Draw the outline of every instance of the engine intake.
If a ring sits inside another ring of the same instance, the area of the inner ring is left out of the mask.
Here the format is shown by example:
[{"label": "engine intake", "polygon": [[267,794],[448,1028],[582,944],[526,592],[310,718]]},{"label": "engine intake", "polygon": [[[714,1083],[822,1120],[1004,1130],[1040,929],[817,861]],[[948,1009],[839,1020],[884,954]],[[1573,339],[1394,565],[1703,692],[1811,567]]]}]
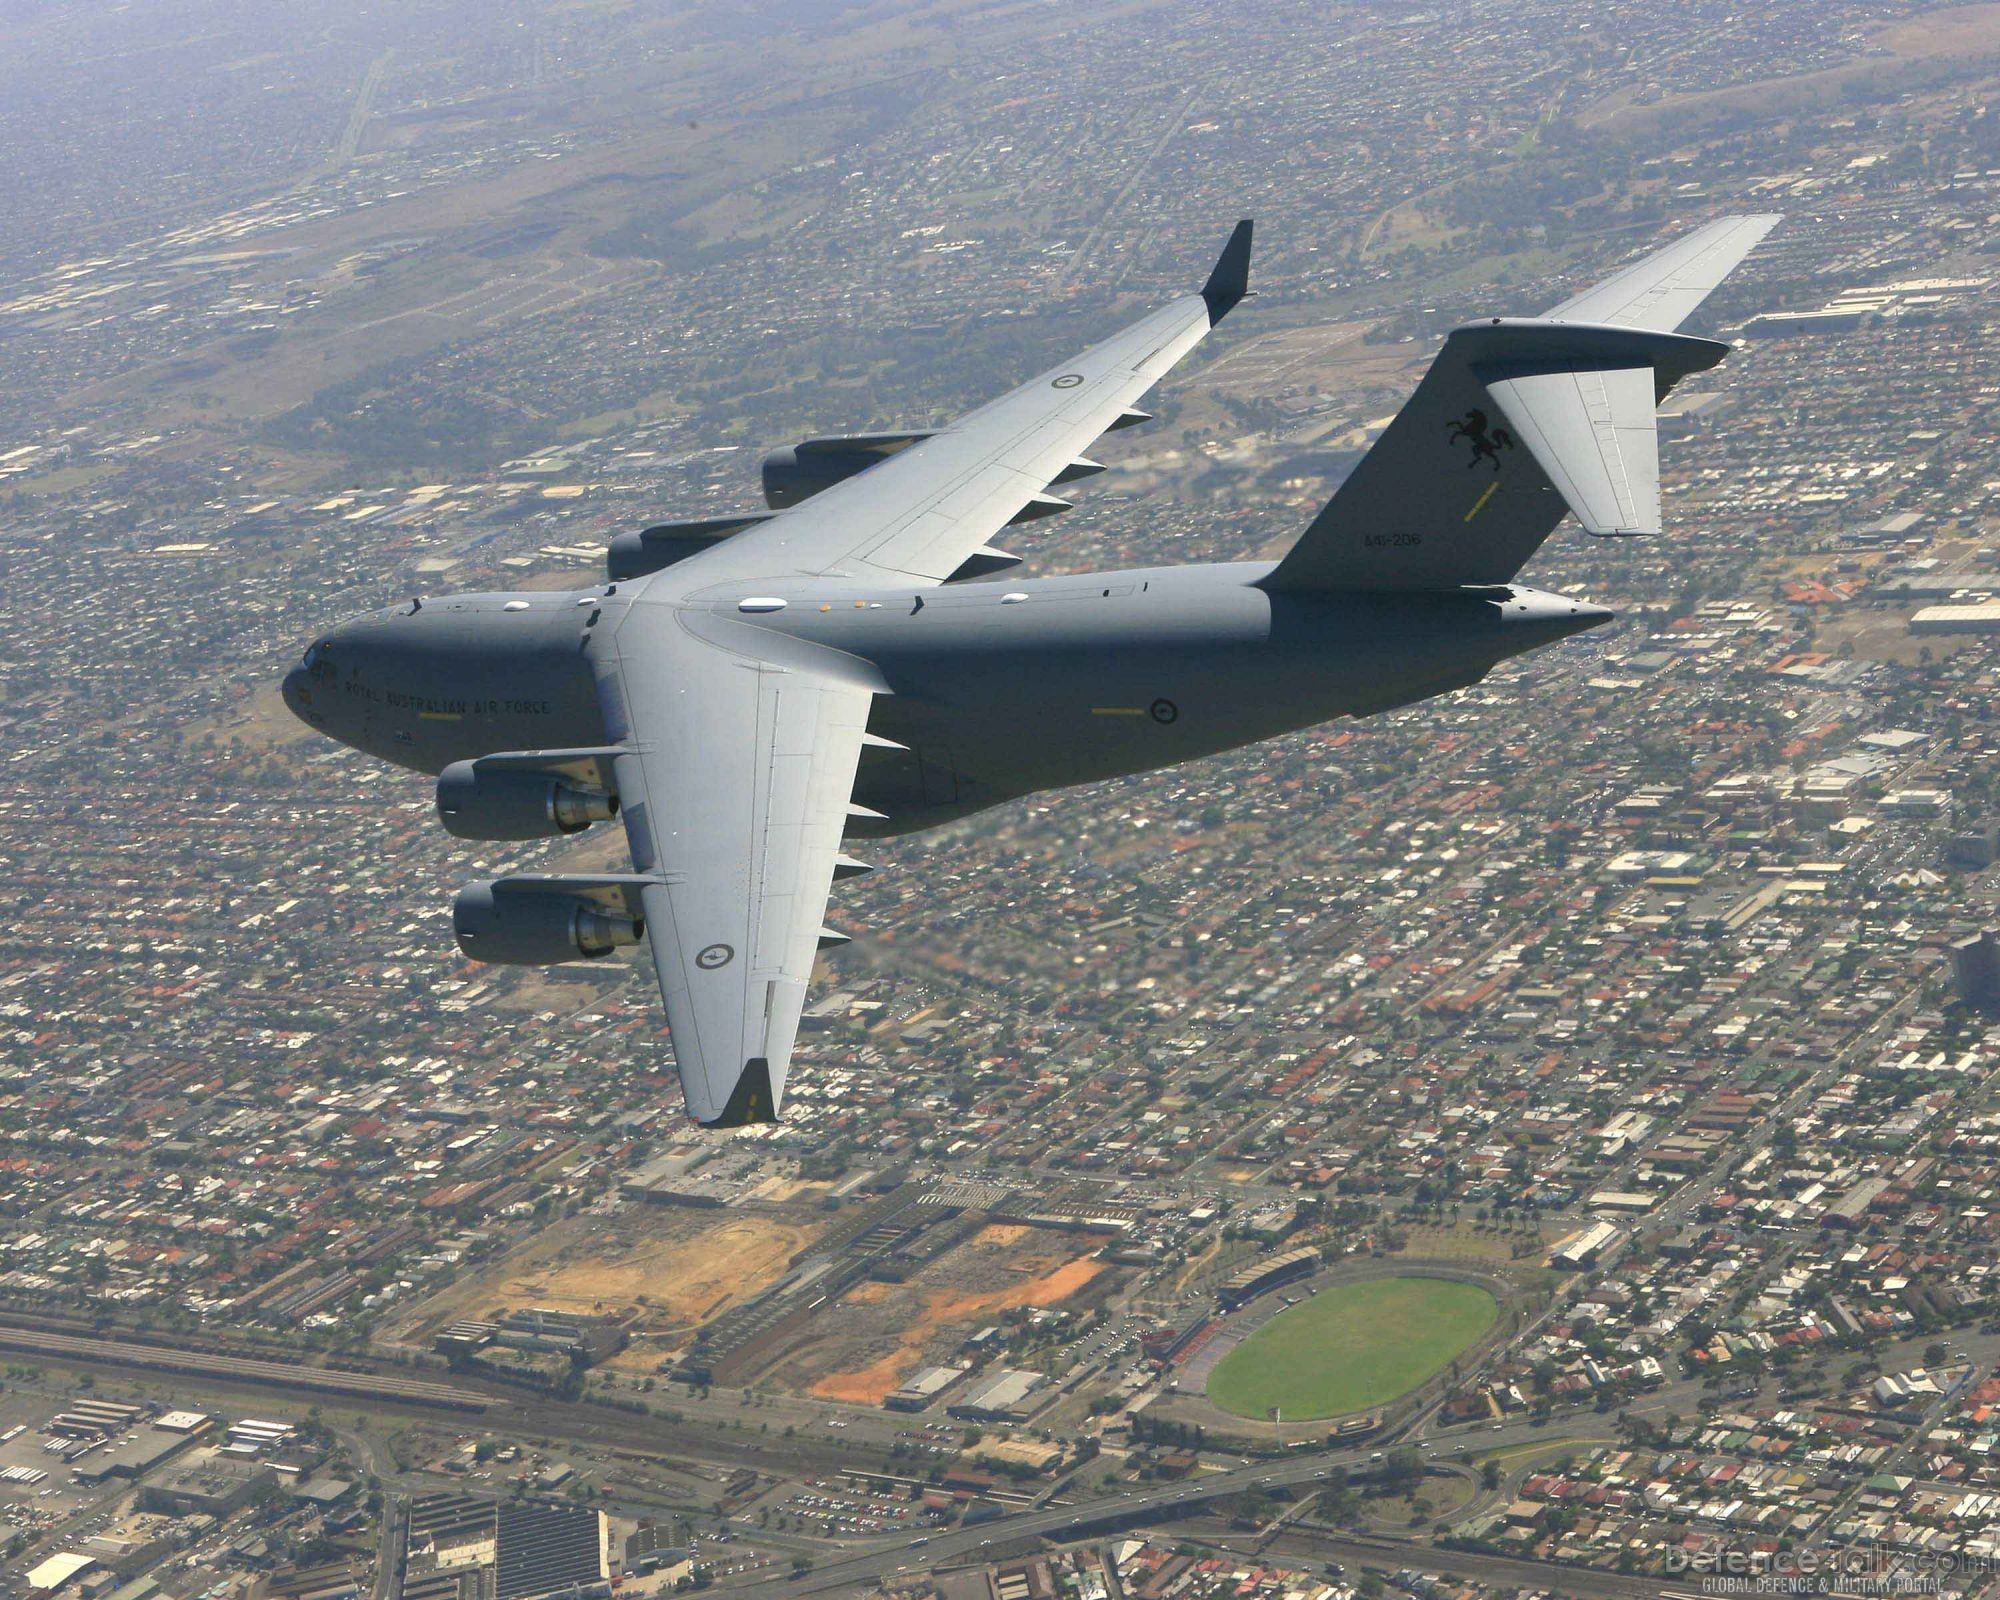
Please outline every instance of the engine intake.
[{"label": "engine intake", "polygon": [[923,430],[817,437],[771,453],[762,460],[761,473],[766,503],[777,510],[796,504],[874,466],[899,451],[932,436],[932,430]]},{"label": "engine intake", "polygon": [[572,834],[618,815],[619,804],[612,777],[611,748],[501,753],[453,763],[442,771],[436,785],[436,808],[443,827],[456,837],[480,840],[520,840]]},{"label": "engine intake", "polygon": [[644,939],[645,927],[638,892],[654,879],[634,876],[522,875],[470,884],[457,894],[453,907],[454,934],[459,948],[466,957],[488,963],[542,966],[601,959]]},{"label": "engine intake", "polygon": [[761,512],[721,518],[660,524],[639,530],[628,530],[614,536],[607,550],[607,576],[611,582],[623,582],[656,572],[708,549],[745,528],[769,520],[773,512]]}]

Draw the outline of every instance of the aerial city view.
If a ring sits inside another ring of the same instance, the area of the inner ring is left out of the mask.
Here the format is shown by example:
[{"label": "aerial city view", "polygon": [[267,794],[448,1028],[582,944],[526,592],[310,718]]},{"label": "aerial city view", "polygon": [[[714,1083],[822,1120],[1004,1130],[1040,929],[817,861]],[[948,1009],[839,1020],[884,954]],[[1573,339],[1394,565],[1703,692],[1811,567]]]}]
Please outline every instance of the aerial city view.
[{"label": "aerial city view", "polygon": [[0,14],[0,574],[0,1600],[510,1600],[691,1594],[969,1600],[1690,1600],[1713,1594],[2000,1596],[2000,4],[1878,0],[1112,0],[401,0],[33,0]]}]

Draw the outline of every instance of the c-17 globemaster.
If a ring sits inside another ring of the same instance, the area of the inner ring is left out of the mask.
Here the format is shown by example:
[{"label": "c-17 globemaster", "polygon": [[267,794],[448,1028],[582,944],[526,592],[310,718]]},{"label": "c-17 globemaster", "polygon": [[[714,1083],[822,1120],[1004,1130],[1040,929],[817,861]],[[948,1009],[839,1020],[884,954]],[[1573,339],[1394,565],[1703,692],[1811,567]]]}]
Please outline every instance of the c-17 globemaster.
[{"label": "c-17 globemaster", "polygon": [[1084,451],[1103,435],[1148,419],[1133,404],[1246,295],[1252,224],[1239,223],[1204,286],[952,424],[935,429],[811,439],[764,460],[767,511],[621,534],[610,547],[608,581],[585,590],[424,598],[349,622],[313,644],[283,686],[296,715],[346,744],[437,778],[437,812],[453,835],[482,840],[550,838],[623,816],[631,872],[515,875],[467,886],[453,907],[458,946],[477,960],[533,964],[596,960],[643,941],[656,969],[689,1115],[712,1128],[775,1120],[817,950],[842,939],[822,925],[832,883],[871,869],[843,852],[843,840],[921,830],[1030,793],[1168,766],[1341,717],[1377,713],[1474,684],[1498,662],[1610,620],[1607,609],[1522,585],[1516,575],[1567,512],[1594,536],[1657,534],[1661,524],[1655,405],[1679,379],[1717,364],[1729,347],[1673,331],[1778,219],[1719,219],[1538,318],[1485,318],[1454,329],[1406,405],[1282,559],[1005,580],[1016,559],[988,543],[1006,527],[1067,508],[1057,490],[1104,469]]}]

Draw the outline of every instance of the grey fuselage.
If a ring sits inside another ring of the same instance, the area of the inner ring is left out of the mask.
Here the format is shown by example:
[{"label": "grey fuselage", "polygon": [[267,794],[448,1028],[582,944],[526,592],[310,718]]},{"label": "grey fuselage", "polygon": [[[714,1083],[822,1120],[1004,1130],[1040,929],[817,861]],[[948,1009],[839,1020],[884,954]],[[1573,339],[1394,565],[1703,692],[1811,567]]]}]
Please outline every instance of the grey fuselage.
[{"label": "grey fuselage", "polygon": [[682,580],[669,604],[831,647],[871,662],[893,692],[875,697],[868,730],[907,750],[878,749],[862,763],[852,798],[884,819],[851,821],[850,835],[902,833],[937,825],[1022,795],[1164,767],[1333,719],[1385,710],[1474,683],[1497,662],[1611,619],[1606,609],[1515,585],[1417,593],[1293,591],[1269,587],[1270,563],[1236,563],[898,589],[818,579],[695,585],[696,569],[565,593],[472,594],[426,599],[352,620],[318,642],[284,682],[286,704],[311,726],[358,749],[422,773],[495,752],[603,745],[616,737],[602,710],[595,657],[610,649],[629,607],[662,576]]}]

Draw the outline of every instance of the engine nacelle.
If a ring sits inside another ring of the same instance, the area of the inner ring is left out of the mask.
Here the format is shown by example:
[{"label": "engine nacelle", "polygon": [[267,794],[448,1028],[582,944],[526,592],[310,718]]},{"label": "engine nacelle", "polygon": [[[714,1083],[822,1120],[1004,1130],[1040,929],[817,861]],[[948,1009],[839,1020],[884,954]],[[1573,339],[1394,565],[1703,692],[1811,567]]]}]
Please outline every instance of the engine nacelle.
[{"label": "engine nacelle", "polygon": [[768,454],[762,461],[761,474],[766,503],[778,510],[792,506],[874,466],[899,451],[932,436],[931,430],[816,437]]},{"label": "engine nacelle", "polygon": [[453,763],[442,771],[436,786],[436,807],[442,825],[456,837],[480,840],[520,840],[572,834],[617,815],[619,804],[612,780],[613,749],[593,749],[505,752]]},{"label": "engine nacelle", "polygon": [[489,963],[542,966],[603,959],[622,947],[640,943],[646,931],[636,892],[647,880],[638,878],[524,875],[469,884],[457,894],[453,907],[454,934],[460,951],[471,959]]},{"label": "engine nacelle", "polygon": [[772,512],[763,512],[723,518],[661,524],[615,535],[607,550],[607,576],[611,582],[623,582],[656,572],[708,549],[742,529],[770,519]]}]

